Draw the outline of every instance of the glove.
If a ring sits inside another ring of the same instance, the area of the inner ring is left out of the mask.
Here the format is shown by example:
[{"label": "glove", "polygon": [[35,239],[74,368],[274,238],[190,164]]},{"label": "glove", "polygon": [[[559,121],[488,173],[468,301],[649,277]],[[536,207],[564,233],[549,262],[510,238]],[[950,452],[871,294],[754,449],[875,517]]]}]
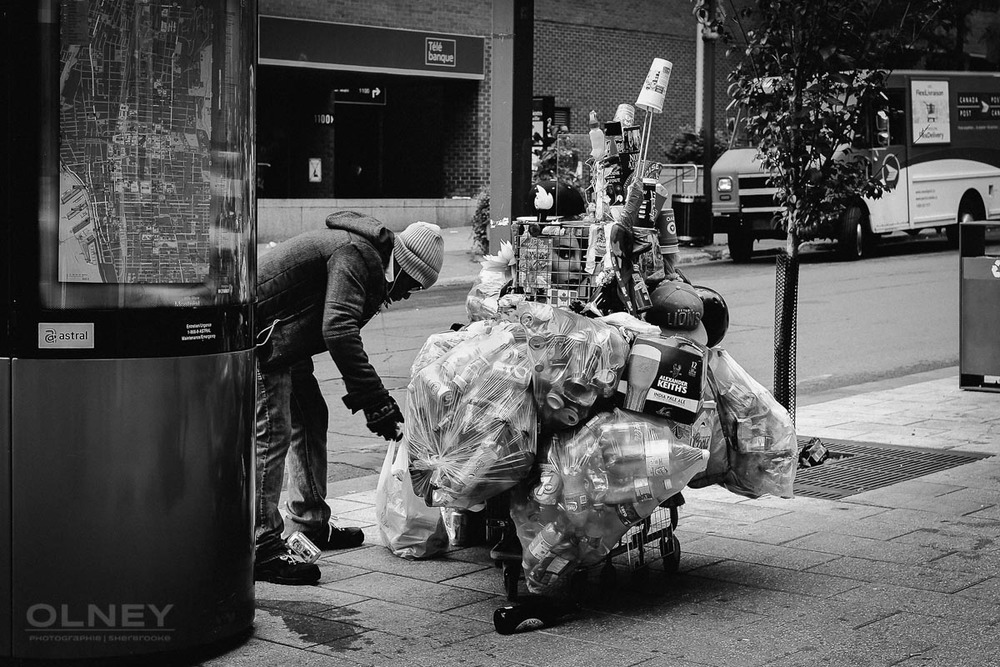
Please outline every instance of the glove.
[{"label": "glove", "polygon": [[386,440],[399,441],[402,436],[401,426],[404,420],[397,404],[390,395],[386,402],[377,407],[364,409],[368,429]]}]

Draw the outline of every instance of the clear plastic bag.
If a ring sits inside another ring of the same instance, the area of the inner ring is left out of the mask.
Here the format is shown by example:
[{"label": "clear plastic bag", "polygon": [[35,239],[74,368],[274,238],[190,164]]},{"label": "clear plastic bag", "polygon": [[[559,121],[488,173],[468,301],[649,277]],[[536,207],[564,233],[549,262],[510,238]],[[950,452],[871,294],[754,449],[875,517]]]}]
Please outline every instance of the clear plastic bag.
[{"label": "clear plastic bag", "polygon": [[395,555],[407,559],[421,559],[430,558],[446,551],[449,546],[449,538],[439,509],[429,507],[413,491],[409,471],[406,445],[390,442],[381,471],[376,491],[375,514],[382,543]]},{"label": "clear plastic bag", "polygon": [[705,469],[709,452],[688,445],[676,438],[671,421],[617,410],[599,413],[578,429],[553,435],[544,461],[539,464],[539,481],[519,497],[512,499],[512,514],[523,548],[523,566],[529,591],[545,592],[577,568],[598,564],[608,555],[628,529],[651,515],[660,504],[681,490],[692,477]]},{"label": "clear plastic bag", "polygon": [[428,365],[441,357],[463,341],[487,333],[491,330],[491,324],[487,322],[474,322],[456,331],[448,331],[430,335],[416,355],[411,366],[411,377]]},{"label": "clear plastic bag", "polygon": [[585,421],[594,410],[598,400],[613,397],[628,353],[628,346],[622,334],[613,326],[544,304],[525,301],[517,305],[516,313],[518,321],[525,329],[533,372],[533,389],[542,430],[549,431],[573,427]]},{"label": "clear plastic bag", "polygon": [[414,374],[409,385],[405,427],[410,453],[410,468],[415,490],[428,505],[464,508],[473,507],[509,488],[526,476],[533,464],[536,450],[536,411],[529,391],[530,369],[525,340],[520,326],[508,323],[497,323],[486,331],[464,341]]},{"label": "clear plastic bag", "polygon": [[474,322],[497,317],[499,304],[500,294],[505,284],[512,279],[515,261],[513,248],[511,242],[501,240],[499,252],[495,255],[486,255],[480,262],[482,268],[466,299],[466,310],[470,320]]},{"label": "clear plastic bag", "polygon": [[768,494],[786,498],[792,498],[797,459],[798,445],[793,423],[786,409],[761,385],[740,366],[726,350],[716,348],[710,351],[709,366],[709,380],[714,389],[722,428],[729,444],[728,456],[729,468],[722,483],[729,491],[752,498]]}]

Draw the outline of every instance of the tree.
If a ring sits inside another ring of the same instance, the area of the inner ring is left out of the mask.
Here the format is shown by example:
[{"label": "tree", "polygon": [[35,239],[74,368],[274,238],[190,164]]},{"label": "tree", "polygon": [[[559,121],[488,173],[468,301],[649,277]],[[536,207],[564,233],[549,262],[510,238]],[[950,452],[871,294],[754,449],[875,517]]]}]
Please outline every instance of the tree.
[{"label": "tree", "polygon": [[762,165],[777,191],[776,200],[783,208],[779,222],[788,235],[784,253],[778,258],[776,281],[775,364],[775,397],[794,415],[795,325],[798,284],[798,252],[800,240],[827,235],[830,229],[858,227],[856,203],[863,197],[879,198],[885,183],[866,160],[852,154],[851,144],[875,111],[883,106],[887,64],[897,63],[927,34],[948,0],[749,0],[739,3],[728,0],[728,16],[716,26],[729,51],[742,51],[740,62],[729,76],[731,104],[739,107],[742,129],[755,140]]}]

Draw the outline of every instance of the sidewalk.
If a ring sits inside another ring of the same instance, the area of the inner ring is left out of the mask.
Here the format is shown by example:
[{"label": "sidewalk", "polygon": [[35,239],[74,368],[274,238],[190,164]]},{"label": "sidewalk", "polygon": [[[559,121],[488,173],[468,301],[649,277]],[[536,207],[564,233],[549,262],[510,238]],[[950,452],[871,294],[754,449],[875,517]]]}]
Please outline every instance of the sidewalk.
[{"label": "sidewalk", "polygon": [[446,557],[420,563],[397,559],[378,543],[373,510],[375,475],[339,482],[331,487],[330,504],[342,523],[365,527],[367,546],[345,552],[327,552],[321,560],[322,580],[315,587],[288,587],[258,583],[255,634],[246,643],[204,665],[459,666],[553,665],[775,667],[827,665],[1000,666],[1000,452],[1000,395],[959,390],[954,368],[854,388],[854,394],[826,397],[797,409],[798,434],[984,453],[993,457],[836,501],[809,498],[748,500],[717,487],[686,491],[677,532],[682,548],[680,573],[666,578],[655,566],[647,585],[631,587],[626,573],[620,572],[618,589],[602,590],[593,575],[581,592],[582,610],[558,626],[508,637],[493,632],[492,610],[505,603],[501,578],[483,547],[453,549]]}]

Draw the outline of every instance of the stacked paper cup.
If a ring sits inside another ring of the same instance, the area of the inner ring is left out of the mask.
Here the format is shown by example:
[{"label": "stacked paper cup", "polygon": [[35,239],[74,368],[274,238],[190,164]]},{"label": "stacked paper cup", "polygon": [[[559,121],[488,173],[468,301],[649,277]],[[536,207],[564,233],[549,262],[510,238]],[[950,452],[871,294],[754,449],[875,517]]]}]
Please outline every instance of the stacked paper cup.
[{"label": "stacked paper cup", "polygon": [[672,63],[664,59],[654,58],[651,66],[636,102],[636,107],[640,108],[649,112],[658,113],[662,112],[665,98],[665,94],[672,69]]}]

